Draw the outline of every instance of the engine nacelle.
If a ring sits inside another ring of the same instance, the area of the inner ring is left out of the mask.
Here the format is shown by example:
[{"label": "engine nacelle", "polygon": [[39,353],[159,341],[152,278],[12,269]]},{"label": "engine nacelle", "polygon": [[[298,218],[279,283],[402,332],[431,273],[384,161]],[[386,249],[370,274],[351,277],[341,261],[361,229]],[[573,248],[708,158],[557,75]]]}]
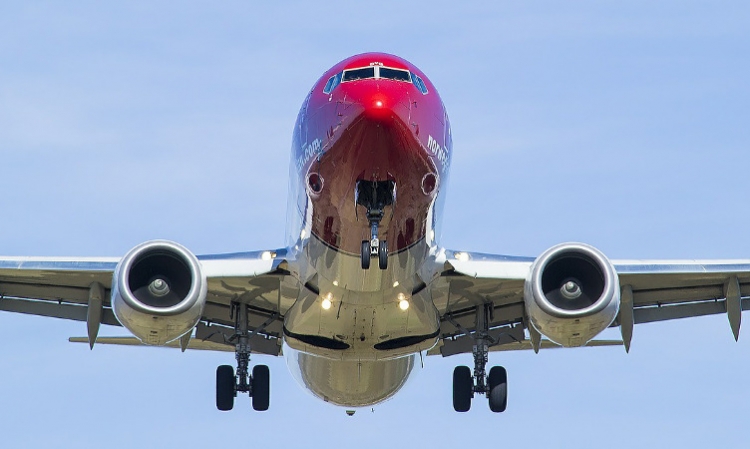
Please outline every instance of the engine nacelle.
[{"label": "engine nacelle", "polygon": [[199,261],[190,251],[177,243],[166,241],[149,241],[135,247],[125,255],[116,268],[113,279],[111,304],[118,321],[143,343],[151,345],[162,345],[177,339],[193,329],[202,315],[207,295],[207,282]]},{"label": "engine nacelle", "polygon": [[554,342],[567,347],[582,346],[612,324],[619,311],[620,303],[620,289],[618,276],[611,262],[596,248],[582,243],[564,243],[550,248],[537,258],[533,264],[525,283],[524,296],[526,312],[532,326],[542,334]]}]

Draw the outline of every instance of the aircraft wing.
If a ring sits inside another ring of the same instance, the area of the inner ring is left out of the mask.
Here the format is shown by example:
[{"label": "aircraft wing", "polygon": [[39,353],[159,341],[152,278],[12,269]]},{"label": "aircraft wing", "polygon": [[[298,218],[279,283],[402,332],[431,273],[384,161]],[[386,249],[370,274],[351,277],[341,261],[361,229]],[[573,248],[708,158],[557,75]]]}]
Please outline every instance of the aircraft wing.
[{"label": "aircraft wing", "polygon": [[[286,298],[296,298],[294,283],[284,284],[288,273],[284,270],[286,250],[277,250],[215,255],[197,256],[203,271],[206,275],[208,283],[207,299],[202,318],[196,327],[194,339],[206,342],[205,348],[211,348],[209,341],[223,346],[234,331],[234,319],[232,303],[241,301],[248,304],[248,323],[251,331],[258,329],[250,341],[254,352],[275,355],[280,355],[282,326],[284,314],[292,304],[292,300],[283,298],[282,291],[290,290]],[[120,326],[112,310],[110,300],[113,276],[120,258],[62,258],[0,257],[0,310],[86,322],[98,330],[99,323]],[[100,298],[93,298],[101,301],[101,312],[94,324],[89,310],[93,285],[98,284],[104,287]],[[200,345],[196,342],[191,347]]]},{"label": "aircraft wing", "polygon": [[[625,346],[628,350],[634,324],[726,313],[736,340],[738,335],[742,311],[750,308],[750,260],[611,260],[619,279],[621,294],[620,312],[612,326],[620,326]],[[443,270],[433,289],[433,299],[441,317],[440,342],[429,354],[450,355],[471,352],[473,341],[471,334],[475,329],[477,307],[488,303],[490,335],[497,341],[498,351],[503,348],[530,349],[530,345],[524,343],[526,337],[523,331],[529,327],[524,305],[524,285],[535,258],[446,251]],[[588,346],[599,346],[594,339]]]}]

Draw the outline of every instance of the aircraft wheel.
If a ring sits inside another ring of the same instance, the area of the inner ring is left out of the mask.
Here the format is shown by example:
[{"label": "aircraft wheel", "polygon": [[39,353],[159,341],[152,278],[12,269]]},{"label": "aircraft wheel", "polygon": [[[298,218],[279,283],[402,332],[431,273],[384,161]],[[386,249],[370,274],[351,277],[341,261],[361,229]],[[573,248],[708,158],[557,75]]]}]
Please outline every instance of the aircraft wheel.
[{"label": "aircraft wheel", "polygon": [[488,378],[489,396],[489,406],[492,412],[498,413],[506,410],[507,404],[507,372],[504,367],[496,366],[491,368]]},{"label": "aircraft wheel", "polygon": [[253,367],[252,376],[252,406],[255,411],[264,411],[268,410],[270,402],[270,374],[268,366],[264,365],[257,365]]},{"label": "aircraft wheel", "polygon": [[235,385],[236,381],[233,367],[230,365],[220,365],[216,371],[216,405],[218,410],[225,411],[232,410],[235,396]]},{"label": "aircraft wheel", "polygon": [[470,368],[466,366],[459,366],[454,369],[453,376],[453,402],[454,410],[458,412],[466,412],[470,410],[473,393],[473,377]]},{"label": "aircraft wheel", "polygon": [[379,269],[383,270],[387,269],[388,263],[388,248],[387,241],[383,240],[379,242],[379,249],[378,253],[379,259]]},{"label": "aircraft wheel", "polygon": [[370,242],[366,240],[363,240],[361,246],[361,267],[365,270],[369,269],[370,265],[371,253],[370,246]]}]

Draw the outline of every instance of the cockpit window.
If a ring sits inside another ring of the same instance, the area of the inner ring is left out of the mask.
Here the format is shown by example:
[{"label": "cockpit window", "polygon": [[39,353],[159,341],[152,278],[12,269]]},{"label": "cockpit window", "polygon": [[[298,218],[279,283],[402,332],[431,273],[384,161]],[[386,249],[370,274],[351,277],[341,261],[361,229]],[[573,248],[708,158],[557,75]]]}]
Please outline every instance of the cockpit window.
[{"label": "cockpit window", "polygon": [[341,72],[331,77],[327,82],[323,90],[324,94],[330,94],[340,82],[341,80],[342,74]]},{"label": "cockpit window", "polygon": [[423,95],[426,95],[428,92],[426,85],[425,85],[423,80],[417,75],[412,73],[413,77],[413,83]]},{"label": "cockpit window", "polygon": [[380,65],[374,65],[372,66],[345,70],[330,78],[323,89],[324,93],[329,94],[341,83],[367,79],[386,79],[409,83],[413,83],[416,88],[425,96],[429,92],[423,80],[417,75],[407,70],[387,67]]},{"label": "cockpit window", "polygon": [[375,67],[364,67],[366,68],[353,69],[344,71],[343,74],[342,82],[346,82],[358,80],[362,79],[373,78],[375,77]]},{"label": "cockpit window", "polygon": [[394,80],[407,82],[411,82],[409,71],[405,70],[389,68],[385,67],[379,67],[379,78],[390,79]]}]

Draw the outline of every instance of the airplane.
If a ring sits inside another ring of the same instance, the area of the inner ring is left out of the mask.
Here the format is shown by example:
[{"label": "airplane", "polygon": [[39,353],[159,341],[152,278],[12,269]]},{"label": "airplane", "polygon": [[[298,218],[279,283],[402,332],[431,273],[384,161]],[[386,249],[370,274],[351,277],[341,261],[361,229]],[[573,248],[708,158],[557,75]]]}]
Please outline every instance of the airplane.
[{"label": "airplane", "polygon": [[[216,370],[216,407],[222,411],[232,410],[238,394],[248,394],[254,410],[265,411],[270,406],[270,374],[267,365],[250,365],[250,354],[284,356],[292,375],[305,388],[324,401],[349,408],[369,407],[393,397],[405,384],[420,356],[472,354],[474,367],[456,366],[453,375],[453,408],[458,412],[468,412],[475,397],[484,397],[493,413],[507,409],[508,375],[502,366],[487,367],[490,352],[588,346],[623,346],[628,352],[635,324],[725,313],[736,341],[739,335],[742,311],[750,307],[750,260],[611,260],[591,245],[574,242],[557,244],[535,258],[488,254],[442,248],[439,238],[453,150],[450,121],[437,89],[423,72],[403,58],[383,53],[365,53],[346,58],[325,72],[305,97],[293,131],[285,247],[248,252],[198,256],[176,242],[155,239],[138,245],[121,257],[0,257],[0,310],[86,322],[87,336],[70,341],[94,344],[145,345],[234,352],[237,365],[221,365]],[[101,324],[125,327],[132,336],[98,337]],[[619,327],[622,340],[600,340],[596,337],[609,327]]]}]

